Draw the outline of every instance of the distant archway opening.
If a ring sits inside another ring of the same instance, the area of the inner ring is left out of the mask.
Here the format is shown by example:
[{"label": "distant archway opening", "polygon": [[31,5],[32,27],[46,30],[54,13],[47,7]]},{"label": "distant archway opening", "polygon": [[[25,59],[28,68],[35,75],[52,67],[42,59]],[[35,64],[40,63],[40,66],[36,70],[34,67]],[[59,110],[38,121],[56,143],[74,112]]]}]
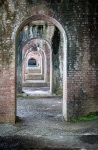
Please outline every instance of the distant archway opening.
[{"label": "distant archway opening", "polygon": [[30,58],[28,61],[28,67],[36,67],[37,65],[37,60],[33,58]]}]

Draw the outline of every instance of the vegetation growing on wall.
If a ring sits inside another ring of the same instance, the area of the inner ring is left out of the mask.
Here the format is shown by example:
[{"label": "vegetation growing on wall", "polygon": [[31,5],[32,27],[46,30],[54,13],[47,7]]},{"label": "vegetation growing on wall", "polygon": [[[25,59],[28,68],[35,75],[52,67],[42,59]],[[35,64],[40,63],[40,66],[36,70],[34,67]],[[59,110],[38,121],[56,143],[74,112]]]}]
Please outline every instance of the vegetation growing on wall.
[{"label": "vegetation growing on wall", "polygon": [[82,121],[86,121],[98,119],[98,112],[94,112],[96,113],[91,113],[87,115],[79,117],[80,118],[75,118],[70,120],[70,121],[77,122]]}]

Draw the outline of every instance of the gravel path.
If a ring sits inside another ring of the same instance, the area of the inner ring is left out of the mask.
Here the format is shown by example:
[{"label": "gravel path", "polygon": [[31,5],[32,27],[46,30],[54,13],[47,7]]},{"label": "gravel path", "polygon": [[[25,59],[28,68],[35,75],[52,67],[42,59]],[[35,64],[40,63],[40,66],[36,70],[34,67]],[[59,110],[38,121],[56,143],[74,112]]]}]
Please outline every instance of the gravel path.
[{"label": "gravel path", "polygon": [[43,149],[41,148],[48,149],[54,149],[52,148],[59,149],[66,149],[73,150],[71,149],[87,150],[89,149],[94,150],[98,150],[98,120],[90,121],[83,121],[75,123],[70,122],[66,122],[63,118],[62,113],[62,98],[33,98],[34,99],[29,98],[25,98],[19,97],[21,98],[17,98],[17,121],[15,125],[5,124],[7,125],[0,125],[0,150],[8,149],[15,150],[20,150],[27,149],[25,150],[32,149]]}]

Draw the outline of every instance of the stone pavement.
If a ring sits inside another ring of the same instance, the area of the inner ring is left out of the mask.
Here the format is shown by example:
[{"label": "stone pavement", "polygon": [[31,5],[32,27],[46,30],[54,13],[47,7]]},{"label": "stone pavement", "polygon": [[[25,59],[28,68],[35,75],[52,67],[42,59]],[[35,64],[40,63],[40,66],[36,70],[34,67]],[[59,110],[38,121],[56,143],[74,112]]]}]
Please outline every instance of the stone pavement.
[{"label": "stone pavement", "polygon": [[49,150],[47,149],[52,149],[77,150],[98,150],[98,120],[89,121],[73,122],[67,122],[63,119],[62,112],[62,97],[40,98],[26,98],[20,97],[18,98],[17,99],[17,119],[16,124],[12,125],[10,124],[1,124],[0,127],[0,150],[19,150],[44,149]]}]

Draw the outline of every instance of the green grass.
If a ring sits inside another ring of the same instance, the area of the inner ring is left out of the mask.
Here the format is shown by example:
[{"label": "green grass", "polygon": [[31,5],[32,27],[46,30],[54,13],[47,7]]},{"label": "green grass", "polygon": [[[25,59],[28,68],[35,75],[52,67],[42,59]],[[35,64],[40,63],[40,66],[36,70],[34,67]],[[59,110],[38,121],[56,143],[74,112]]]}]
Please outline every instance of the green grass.
[{"label": "green grass", "polygon": [[72,121],[73,122],[86,121],[98,119],[98,112],[94,112],[96,113],[91,113],[85,116],[82,116],[78,118],[74,118],[69,121]]}]

